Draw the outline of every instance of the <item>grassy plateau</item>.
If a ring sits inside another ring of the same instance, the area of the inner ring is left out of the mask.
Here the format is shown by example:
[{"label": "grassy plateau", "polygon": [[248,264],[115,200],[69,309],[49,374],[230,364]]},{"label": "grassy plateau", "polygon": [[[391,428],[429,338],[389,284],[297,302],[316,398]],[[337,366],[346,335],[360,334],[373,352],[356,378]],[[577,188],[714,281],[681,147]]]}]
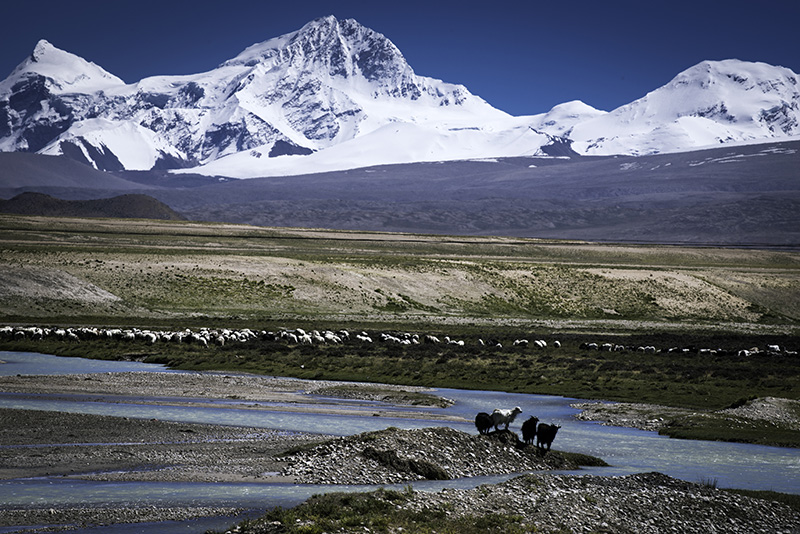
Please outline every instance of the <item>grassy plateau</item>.
[{"label": "grassy plateau", "polygon": [[[0,323],[12,325],[67,326],[111,326],[177,330],[192,328],[304,329],[365,331],[377,340],[381,332],[430,334],[464,341],[463,346],[444,344],[399,345],[387,343],[300,346],[265,340],[219,346],[113,341],[2,340],[0,349],[165,363],[175,368],[235,370],[275,375],[513,391],[657,404],[700,410],[719,410],[755,397],[800,398],[800,358],[790,352],[800,348],[800,255],[797,251],[589,243],[494,237],[460,237],[276,228],[190,222],[35,217],[0,215]],[[798,431],[779,427],[732,432],[730,420],[718,418],[675,420],[668,431],[677,436],[731,439],[798,446]],[[609,352],[585,349],[585,343],[657,347],[655,354],[632,350]],[[512,344],[516,339],[546,340],[545,349]],[[765,353],[766,345],[780,345],[780,353]],[[740,355],[739,350],[759,348],[758,355]]]}]

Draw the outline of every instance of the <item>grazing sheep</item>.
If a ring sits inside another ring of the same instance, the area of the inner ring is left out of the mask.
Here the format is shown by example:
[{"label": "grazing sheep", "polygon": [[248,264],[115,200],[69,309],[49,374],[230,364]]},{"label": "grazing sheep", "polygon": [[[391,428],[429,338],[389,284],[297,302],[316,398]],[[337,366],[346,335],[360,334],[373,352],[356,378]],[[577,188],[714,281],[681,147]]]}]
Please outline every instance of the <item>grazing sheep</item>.
[{"label": "grazing sheep", "polygon": [[322,334],[326,342],[335,343],[333,344],[338,344],[342,343],[342,339],[337,335],[330,331],[326,331]]},{"label": "grazing sheep", "polygon": [[534,416],[532,416],[523,423],[521,429],[523,442],[529,444],[533,442],[536,436],[537,426],[539,419]]},{"label": "grazing sheep", "polygon": [[493,419],[491,415],[485,412],[481,412],[476,415],[475,420],[475,424],[476,428],[480,434],[488,434],[488,433],[494,424]]},{"label": "grazing sheep", "polygon": [[543,451],[545,444],[549,452],[552,443],[561,425],[552,425],[543,423],[538,426],[536,434],[536,444],[537,448],[541,448]]},{"label": "grazing sheep", "polygon": [[512,409],[514,410],[504,409],[495,409],[491,415],[495,429],[498,430],[500,425],[504,425],[505,430],[508,430],[509,424],[513,422],[517,415],[522,412],[521,408],[518,406]]}]

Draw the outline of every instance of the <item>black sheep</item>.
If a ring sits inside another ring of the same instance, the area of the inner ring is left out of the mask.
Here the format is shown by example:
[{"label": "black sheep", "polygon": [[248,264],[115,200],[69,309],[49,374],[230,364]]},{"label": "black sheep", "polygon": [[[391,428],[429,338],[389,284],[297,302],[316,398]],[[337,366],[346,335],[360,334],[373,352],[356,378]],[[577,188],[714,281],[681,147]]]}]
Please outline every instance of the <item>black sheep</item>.
[{"label": "black sheep", "polygon": [[550,450],[552,442],[556,435],[557,431],[561,428],[560,425],[551,425],[542,423],[538,426],[536,434],[536,446],[543,449],[546,444],[548,452]]},{"label": "black sheep", "polygon": [[523,423],[521,428],[523,441],[527,444],[532,443],[536,437],[537,424],[539,420],[535,416],[531,416]]},{"label": "black sheep", "polygon": [[488,434],[494,423],[491,415],[485,412],[481,412],[476,415],[475,420],[475,425],[477,429],[480,434]]}]

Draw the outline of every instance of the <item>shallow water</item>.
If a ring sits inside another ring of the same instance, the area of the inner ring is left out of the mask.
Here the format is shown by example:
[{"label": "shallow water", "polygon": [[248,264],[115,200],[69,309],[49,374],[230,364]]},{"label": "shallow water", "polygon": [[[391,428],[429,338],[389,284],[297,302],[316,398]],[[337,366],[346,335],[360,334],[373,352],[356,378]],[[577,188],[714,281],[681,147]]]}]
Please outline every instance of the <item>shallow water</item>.
[{"label": "shallow water", "polygon": [[[642,472],[656,471],[691,482],[714,481],[721,487],[761,489],[800,494],[800,450],[742,444],[671,439],[649,432],[601,425],[574,419],[575,410],[568,405],[576,400],[563,397],[449,389],[437,389],[436,393],[454,400],[454,406],[430,411],[462,416],[470,422],[478,411],[490,411],[496,407],[522,407],[522,413],[510,428],[515,429],[531,414],[543,421],[562,425],[554,443],[557,449],[599,456],[613,467],[584,470],[585,474],[621,475]],[[80,396],[46,396],[0,393],[0,406],[193,422],[238,425],[337,435],[347,435],[390,427],[415,428],[446,425],[470,433],[476,432],[472,422],[463,423],[383,417],[313,414],[252,409],[254,402],[243,407],[230,403],[201,402],[199,406],[161,406],[143,403],[141,398],[109,399],[100,402]],[[260,509],[297,504],[313,494],[325,491],[356,490],[364,487],[286,485],[282,484],[111,483],[49,479],[33,479],[0,482],[0,502],[9,505],[77,504],[83,503],[217,504]],[[0,374],[46,374],[51,365],[58,374],[144,370],[163,371],[164,367],[124,362],[106,362],[21,353],[0,353],[0,359],[10,363],[0,365]],[[473,487],[480,483],[499,481],[508,477],[413,484],[415,488],[422,490],[444,487]],[[388,407],[383,403],[353,402],[365,409]],[[199,533],[208,528],[192,523]],[[135,532],[162,532],[157,529]]]},{"label": "shallow water", "polygon": [[94,360],[83,358],[60,357],[37,353],[0,351],[0,376],[27,375],[59,375],[93,373],[116,372],[154,371],[165,372],[181,372],[167,370],[165,366],[158,364],[148,364],[136,362]]}]

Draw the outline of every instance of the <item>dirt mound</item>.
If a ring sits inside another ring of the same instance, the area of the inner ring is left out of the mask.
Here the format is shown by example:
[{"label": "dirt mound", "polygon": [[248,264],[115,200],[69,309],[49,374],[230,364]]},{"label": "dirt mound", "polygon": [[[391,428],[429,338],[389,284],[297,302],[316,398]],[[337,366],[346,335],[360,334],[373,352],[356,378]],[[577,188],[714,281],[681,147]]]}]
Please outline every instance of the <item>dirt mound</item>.
[{"label": "dirt mound", "polygon": [[304,450],[288,453],[289,465],[282,474],[303,483],[364,484],[386,484],[426,479],[437,480],[553,469],[574,469],[578,466],[555,450],[544,455],[533,446],[524,446],[513,432],[502,431],[486,435],[474,435],[445,427],[404,430],[391,427],[384,430],[335,439]]}]

